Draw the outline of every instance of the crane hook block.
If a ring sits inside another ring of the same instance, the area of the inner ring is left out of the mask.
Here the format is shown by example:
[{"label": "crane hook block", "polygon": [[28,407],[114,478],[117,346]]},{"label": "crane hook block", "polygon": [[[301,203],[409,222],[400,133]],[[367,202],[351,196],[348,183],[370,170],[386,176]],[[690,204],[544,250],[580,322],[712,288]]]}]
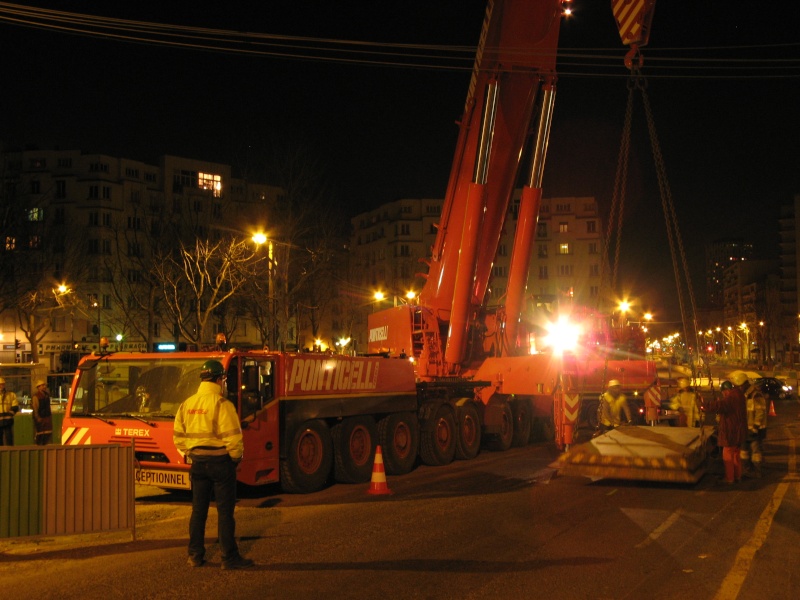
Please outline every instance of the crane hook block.
[{"label": "crane hook block", "polygon": [[612,11],[617,24],[621,40],[626,45],[644,46],[648,43],[651,24],[655,7],[655,0],[611,0]]}]

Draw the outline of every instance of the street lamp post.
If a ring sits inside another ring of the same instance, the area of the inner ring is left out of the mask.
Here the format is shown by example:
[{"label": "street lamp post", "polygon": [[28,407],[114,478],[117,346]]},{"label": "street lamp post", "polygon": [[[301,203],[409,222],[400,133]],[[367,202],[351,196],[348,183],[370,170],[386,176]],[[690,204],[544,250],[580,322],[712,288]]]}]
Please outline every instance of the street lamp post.
[{"label": "street lamp post", "polygon": [[272,350],[277,349],[277,302],[274,296],[274,248],[273,241],[269,239],[265,233],[261,232],[256,232],[251,239],[258,247],[267,243],[268,271],[268,310],[270,314],[271,323],[269,335],[269,345]]},{"label": "street lamp post", "polygon": [[98,345],[98,349],[100,348],[101,338],[102,338],[101,329],[101,309],[99,301],[95,300],[92,305],[93,308],[96,308],[97,312],[97,317],[96,321],[97,325]]}]

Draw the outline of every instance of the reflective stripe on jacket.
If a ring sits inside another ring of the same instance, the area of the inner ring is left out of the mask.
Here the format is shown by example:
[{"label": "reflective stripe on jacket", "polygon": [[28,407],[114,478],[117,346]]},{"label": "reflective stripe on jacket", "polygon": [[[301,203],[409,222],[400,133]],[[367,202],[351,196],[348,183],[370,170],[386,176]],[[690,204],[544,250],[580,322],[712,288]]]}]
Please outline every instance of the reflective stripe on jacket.
[{"label": "reflective stripe on jacket", "polygon": [[621,416],[624,411],[627,420],[631,420],[627,403],[627,399],[625,395],[621,393],[615,398],[608,392],[604,392],[601,397],[600,421],[603,426],[610,427],[615,427],[621,424]]},{"label": "reflective stripe on jacket", "polygon": [[697,400],[697,395],[694,391],[684,390],[672,397],[670,403],[671,410],[680,410],[686,417],[688,426],[694,426],[695,423],[700,420],[700,413]]},{"label": "reflective stripe on jacket", "polygon": [[760,390],[755,385],[751,385],[744,392],[747,404],[747,417],[748,429],[753,432],[767,427],[766,401]]},{"label": "reflective stripe on jacket", "polygon": [[0,393],[0,425],[4,425],[8,423],[13,423],[14,416],[19,410],[19,405],[17,397],[15,393],[7,390]]},{"label": "reflective stripe on jacket", "polygon": [[183,402],[179,408],[175,419],[173,437],[176,448],[183,454],[190,454],[194,448],[198,448],[197,453],[212,455],[223,455],[227,452],[233,460],[241,460],[243,453],[243,441],[241,428],[236,409],[232,403],[220,395],[221,387],[216,383],[203,381],[200,385],[197,393]]}]

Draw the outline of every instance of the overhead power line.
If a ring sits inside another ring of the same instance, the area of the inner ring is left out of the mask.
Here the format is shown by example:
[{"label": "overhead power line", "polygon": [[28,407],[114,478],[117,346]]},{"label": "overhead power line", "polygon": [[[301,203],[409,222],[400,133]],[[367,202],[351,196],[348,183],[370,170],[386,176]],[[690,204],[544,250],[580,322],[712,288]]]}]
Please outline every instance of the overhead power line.
[{"label": "overhead power line", "polygon": [[[4,2],[0,2],[0,22],[13,26],[45,30],[63,34],[105,39],[113,41],[178,48],[182,49],[280,59],[338,63],[380,67],[454,71],[472,71],[476,46],[386,43],[261,33],[139,21],[69,12]],[[800,77],[800,44],[774,44],[772,45],[645,49],[648,78],[760,79]],[[558,51],[559,75],[563,77],[628,77],[627,71],[621,67],[623,49],[595,48],[587,49],[563,48]]]}]

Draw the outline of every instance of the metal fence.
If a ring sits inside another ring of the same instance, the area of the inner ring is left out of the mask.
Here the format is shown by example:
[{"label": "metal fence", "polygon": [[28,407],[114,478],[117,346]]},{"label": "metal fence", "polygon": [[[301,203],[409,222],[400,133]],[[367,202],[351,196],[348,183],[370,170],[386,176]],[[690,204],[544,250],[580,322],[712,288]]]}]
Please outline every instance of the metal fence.
[{"label": "metal fence", "polygon": [[106,445],[87,446],[20,446],[0,448],[0,537],[79,534],[106,531],[130,530],[132,538],[135,536],[134,446]]}]

